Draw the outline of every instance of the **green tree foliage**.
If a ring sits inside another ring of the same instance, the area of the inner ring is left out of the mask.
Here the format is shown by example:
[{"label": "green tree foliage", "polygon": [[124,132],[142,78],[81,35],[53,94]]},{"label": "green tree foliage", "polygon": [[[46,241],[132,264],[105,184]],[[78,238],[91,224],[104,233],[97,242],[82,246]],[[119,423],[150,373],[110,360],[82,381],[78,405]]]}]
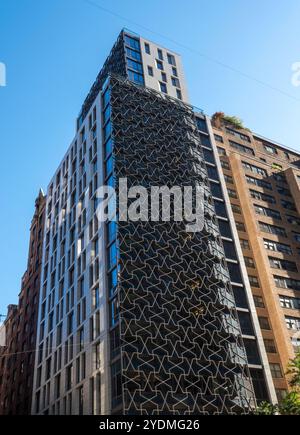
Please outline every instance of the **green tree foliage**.
[{"label": "green tree foliage", "polygon": [[279,405],[273,405],[269,403],[265,402],[261,404],[258,408],[256,412],[257,415],[300,415],[300,351],[296,356],[294,360],[291,361],[288,367],[287,374],[290,378],[289,385],[290,383],[291,390],[282,401]]}]

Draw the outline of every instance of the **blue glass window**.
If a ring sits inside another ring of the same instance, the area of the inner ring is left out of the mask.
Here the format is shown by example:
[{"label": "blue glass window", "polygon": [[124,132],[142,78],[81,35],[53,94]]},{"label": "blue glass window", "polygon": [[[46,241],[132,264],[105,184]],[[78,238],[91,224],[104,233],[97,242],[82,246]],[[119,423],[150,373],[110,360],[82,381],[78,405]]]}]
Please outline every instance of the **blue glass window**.
[{"label": "blue glass window", "polygon": [[105,163],[105,177],[107,178],[113,171],[113,157],[111,154],[110,156]]},{"label": "blue glass window", "polygon": [[168,53],[167,55],[168,61],[169,64],[175,66],[176,64],[175,56],[171,54]]},{"label": "blue glass window", "polygon": [[173,86],[180,88],[180,83],[178,79],[179,78],[173,77],[172,78],[172,82]]},{"label": "blue glass window", "polygon": [[112,298],[116,290],[118,282],[118,272],[117,268],[114,268],[108,275],[108,282],[110,298],[111,296]]},{"label": "blue glass window", "polygon": [[107,186],[114,188],[115,186],[115,181],[113,175],[111,175],[108,179],[106,183]]},{"label": "blue glass window", "polygon": [[103,104],[103,108],[105,108],[110,101],[110,88],[108,88],[103,95],[102,100]]},{"label": "blue glass window", "polygon": [[105,158],[107,158],[111,153],[112,155],[113,147],[113,142],[111,138],[109,138],[109,139],[105,144],[104,146],[105,150]]},{"label": "blue glass window", "polygon": [[158,69],[163,71],[164,69],[163,64],[164,63],[158,60],[156,61],[157,67]]},{"label": "blue glass window", "polygon": [[139,74],[130,70],[129,69],[128,74],[129,79],[136,83],[143,85],[144,85],[144,80],[143,75]]},{"label": "blue glass window", "polygon": [[139,61],[143,60],[141,58],[141,54],[138,52],[131,49],[127,47],[126,48],[126,52],[127,56],[131,57],[131,58]]},{"label": "blue glass window", "polygon": [[112,269],[117,263],[117,249],[116,242],[115,242],[109,247],[108,252],[108,269]]},{"label": "blue glass window", "polygon": [[110,221],[107,226],[108,236],[108,244],[112,243],[116,238],[116,222],[114,221]]},{"label": "blue glass window", "polygon": [[104,141],[108,139],[108,138],[111,134],[112,126],[111,127],[111,122],[109,121],[105,126],[103,129],[104,137]]},{"label": "blue glass window", "polygon": [[103,117],[104,124],[106,124],[106,122],[110,119],[111,113],[111,107],[112,106],[108,105],[104,112]]},{"label": "blue glass window", "polygon": [[166,93],[167,93],[167,85],[165,83],[161,82],[160,83],[160,88],[161,92]]},{"label": "blue glass window", "polygon": [[112,327],[116,325],[117,324],[119,320],[120,308],[118,298],[115,298],[111,303],[111,325]]},{"label": "blue glass window", "polygon": [[96,288],[94,291],[94,309],[98,309],[100,305],[100,299],[99,292],[99,288]]},{"label": "blue glass window", "polygon": [[129,59],[127,59],[128,67],[132,69],[141,73],[143,73],[143,69],[142,64],[133,60]]},{"label": "blue glass window", "polygon": [[140,45],[139,40],[136,39],[128,36],[129,35],[125,35],[125,44],[132,48],[136,50],[140,50]]}]

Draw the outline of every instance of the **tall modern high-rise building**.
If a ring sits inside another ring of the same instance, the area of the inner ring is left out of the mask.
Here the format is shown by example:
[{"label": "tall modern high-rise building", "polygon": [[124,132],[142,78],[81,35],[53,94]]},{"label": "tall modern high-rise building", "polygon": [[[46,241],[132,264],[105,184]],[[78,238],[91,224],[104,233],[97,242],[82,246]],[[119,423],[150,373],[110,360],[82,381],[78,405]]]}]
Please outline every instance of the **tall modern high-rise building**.
[{"label": "tall modern high-rise building", "polygon": [[[172,414],[237,414],[250,412],[258,400],[276,401],[274,385],[250,285],[210,120],[189,103],[180,56],[129,31],[123,30],[84,103],[77,121],[77,134],[48,186],[36,359],[32,414]],[[196,233],[187,232],[186,221],[156,219],[124,220],[101,222],[97,216],[99,201],[96,190],[103,185],[116,188],[117,205],[120,199],[119,180],[126,178],[129,187],[141,186],[150,191],[152,187],[203,187],[204,228]]]},{"label": "tall modern high-rise building", "polygon": [[252,290],[273,380],[279,401],[285,395],[288,388],[288,380],[285,375],[289,361],[300,348],[300,271],[299,266],[300,244],[300,154],[271,140],[262,137],[239,125],[221,113],[217,113],[212,119],[214,136],[216,140],[232,208],[247,269],[247,273]]},{"label": "tall modern high-rise building", "polygon": [[19,301],[18,305],[10,305],[8,308],[8,313],[0,331],[0,415],[29,415],[31,412],[31,408],[35,354],[39,300],[40,280],[42,256],[43,235],[46,198],[41,190],[35,202],[35,212],[31,224],[27,269],[22,279],[21,290],[19,296]]}]

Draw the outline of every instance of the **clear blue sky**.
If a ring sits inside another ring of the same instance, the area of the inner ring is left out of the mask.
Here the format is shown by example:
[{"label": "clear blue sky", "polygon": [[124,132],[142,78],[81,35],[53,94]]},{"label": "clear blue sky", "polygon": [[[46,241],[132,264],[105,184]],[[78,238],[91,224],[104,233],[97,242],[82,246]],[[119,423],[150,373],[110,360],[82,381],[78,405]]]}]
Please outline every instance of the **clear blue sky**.
[{"label": "clear blue sky", "polygon": [[[182,54],[192,102],[209,114],[219,110],[240,116],[248,126],[257,132],[300,150],[300,89],[291,85],[291,64],[300,60],[300,0],[277,2],[273,0],[218,0],[214,1],[194,0],[143,0],[93,0],[98,4],[136,23],[132,23],[96,8],[83,0],[0,0],[0,62],[7,64],[7,88],[0,88],[1,202],[0,227],[1,242],[0,267],[0,313],[5,314],[8,303],[16,303],[21,277],[26,267],[29,230],[36,195],[40,187],[46,189],[49,180],[60,161],[75,132],[75,120],[82,102],[122,27],[127,27]],[[232,71],[166,39],[162,35],[266,83],[292,96],[286,96]],[[153,33],[142,29],[137,24],[152,30]]]}]

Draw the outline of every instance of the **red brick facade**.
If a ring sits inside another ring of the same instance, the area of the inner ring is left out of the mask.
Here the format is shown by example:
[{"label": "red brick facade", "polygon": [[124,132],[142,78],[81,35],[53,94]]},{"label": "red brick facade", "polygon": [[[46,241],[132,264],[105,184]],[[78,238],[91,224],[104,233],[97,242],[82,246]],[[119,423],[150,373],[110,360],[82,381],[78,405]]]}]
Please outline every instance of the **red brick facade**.
[{"label": "red brick facade", "polygon": [[43,234],[45,215],[45,197],[41,191],[35,203],[35,213],[31,224],[28,262],[27,269],[22,279],[21,290],[19,297],[19,304],[9,306],[7,317],[5,321],[6,339],[6,347],[0,347],[0,415],[30,415],[31,409],[34,365],[35,355],[39,296],[43,241]]}]

